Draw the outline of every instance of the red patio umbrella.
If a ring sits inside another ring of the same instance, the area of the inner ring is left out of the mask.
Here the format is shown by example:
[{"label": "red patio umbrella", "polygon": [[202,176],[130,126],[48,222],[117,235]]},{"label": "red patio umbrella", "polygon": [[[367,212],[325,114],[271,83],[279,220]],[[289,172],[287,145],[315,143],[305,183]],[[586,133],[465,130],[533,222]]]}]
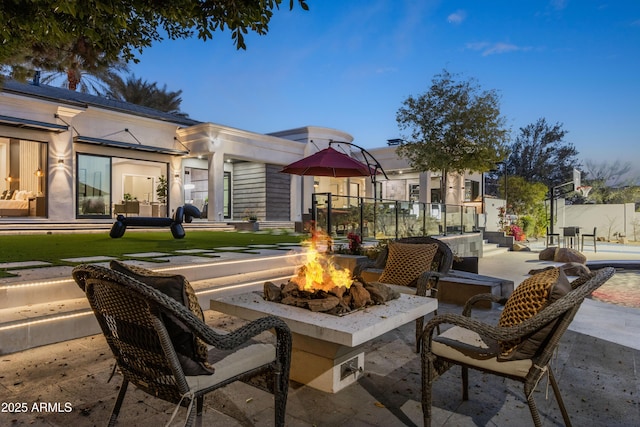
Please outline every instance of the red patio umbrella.
[{"label": "red patio umbrella", "polygon": [[284,167],[280,172],[291,174],[300,175],[321,176],[344,177],[371,176],[376,174],[375,169],[352,158],[347,155],[329,147]]}]

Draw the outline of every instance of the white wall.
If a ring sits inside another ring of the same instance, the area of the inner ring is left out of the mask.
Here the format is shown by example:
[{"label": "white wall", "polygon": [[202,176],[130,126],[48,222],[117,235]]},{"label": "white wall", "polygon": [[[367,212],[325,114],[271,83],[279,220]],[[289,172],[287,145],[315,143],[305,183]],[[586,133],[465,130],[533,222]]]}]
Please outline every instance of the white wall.
[{"label": "white wall", "polygon": [[621,233],[631,240],[637,240],[640,236],[634,236],[634,220],[636,224],[640,221],[640,214],[634,211],[635,207],[633,203],[623,204],[606,204],[568,205],[564,205],[564,199],[559,199],[557,227],[568,226],[580,226],[582,233],[593,231],[593,227],[597,227],[597,236],[614,239],[614,233]]}]

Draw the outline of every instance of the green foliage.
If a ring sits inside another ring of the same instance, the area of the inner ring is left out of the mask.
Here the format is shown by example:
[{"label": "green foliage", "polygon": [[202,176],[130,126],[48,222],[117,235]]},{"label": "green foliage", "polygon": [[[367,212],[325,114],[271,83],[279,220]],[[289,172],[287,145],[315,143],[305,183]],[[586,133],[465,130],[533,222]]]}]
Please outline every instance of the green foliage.
[{"label": "green foliage", "polygon": [[136,78],[135,75],[131,75],[124,79],[117,74],[107,81],[109,87],[102,95],[111,98],[139,105],[174,114],[185,114],[180,112],[181,96],[183,90],[173,91],[168,91],[165,85],[160,89],[155,82],[151,83],[141,78]]},{"label": "green foliage", "polygon": [[637,203],[640,199],[640,188],[636,185],[640,180],[636,173],[631,162],[624,162],[619,160],[612,162],[605,161],[597,162],[587,160],[583,174],[582,185],[593,187],[586,198],[577,192],[572,193],[567,199],[571,204],[582,204],[589,203],[602,204],[625,203]]},{"label": "green foliage", "polygon": [[[517,176],[508,176],[507,180],[509,212],[518,215],[518,224],[523,230],[525,235],[534,237],[538,237],[544,235],[546,231],[547,221],[547,216],[545,202],[547,191],[547,187],[543,184],[538,182],[534,183],[526,181],[524,178]],[[504,194],[504,182],[499,182],[500,190]]]},{"label": "green foliage", "polygon": [[[534,214],[536,205],[544,203],[547,191],[547,187],[543,184],[538,182],[536,183],[529,182],[519,176],[507,176],[507,198],[509,205],[508,212],[520,215],[530,215]],[[501,193],[504,194],[504,184],[501,179],[499,184]]]},{"label": "green foliage", "polygon": [[[1,65],[22,64],[26,61],[45,69],[52,69],[61,51],[73,52],[85,65],[103,61],[114,63],[119,60],[139,62],[135,56],[154,43],[165,39],[185,39],[194,35],[203,40],[212,39],[214,32],[228,30],[237,49],[246,49],[244,35],[251,31],[262,36],[268,32],[270,20],[275,10],[279,9],[282,0],[241,1],[229,0],[198,1],[194,0],[151,1],[135,0],[112,1],[108,0],[40,0],[36,1],[10,0],[0,2],[0,61]],[[307,0],[289,0],[289,10],[297,3],[303,10],[308,10]]]},{"label": "green foliage", "polygon": [[519,176],[530,182],[542,183],[548,188],[560,185],[571,180],[573,169],[580,166],[577,158],[578,152],[573,145],[564,141],[564,137],[568,133],[562,128],[563,124],[557,123],[553,125],[548,124],[544,118],[540,118],[537,122],[520,129],[520,133],[512,144],[507,164],[508,174]]},{"label": "green foliage", "polygon": [[456,76],[445,70],[440,74],[436,75],[429,90],[421,95],[408,97],[397,112],[396,117],[400,129],[410,131],[409,135],[403,138],[407,141],[397,149],[398,154],[407,159],[411,167],[419,171],[441,171],[444,178],[441,186],[446,189],[446,177],[449,172],[461,173],[467,170],[482,172],[488,171],[506,157],[507,147],[508,131],[505,127],[505,119],[500,115],[498,94],[494,91],[482,91],[474,80],[456,80]]},{"label": "green foliage", "polygon": [[168,189],[168,185],[166,177],[162,174],[158,179],[158,183],[156,187],[156,195],[160,204],[166,204],[167,202]]}]

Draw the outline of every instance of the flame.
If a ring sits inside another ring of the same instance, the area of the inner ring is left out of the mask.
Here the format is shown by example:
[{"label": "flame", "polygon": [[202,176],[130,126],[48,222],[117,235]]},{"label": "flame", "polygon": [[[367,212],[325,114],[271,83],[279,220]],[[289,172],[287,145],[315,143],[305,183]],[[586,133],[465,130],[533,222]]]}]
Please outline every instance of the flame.
[{"label": "flame", "polygon": [[336,287],[344,287],[348,289],[351,285],[352,281],[351,272],[349,269],[340,269],[335,266],[331,257],[317,250],[318,245],[324,240],[330,248],[330,237],[314,234],[311,240],[311,245],[306,254],[306,263],[298,269],[297,274],[291,281],[297,285],[300,290],[311,292],[318,290],[329,291]]}]

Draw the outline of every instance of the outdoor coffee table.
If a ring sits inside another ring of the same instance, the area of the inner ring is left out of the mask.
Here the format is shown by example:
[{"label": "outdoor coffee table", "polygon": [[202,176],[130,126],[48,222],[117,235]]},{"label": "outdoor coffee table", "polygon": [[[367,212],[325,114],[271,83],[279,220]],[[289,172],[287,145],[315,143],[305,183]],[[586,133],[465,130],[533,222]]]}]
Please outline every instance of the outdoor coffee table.
[{"label": "outdoor coffee table", "polygon": [[437,300],[432,298],[403,294],[399,298],[380,305],[371,306],[342,316],[337,316],[264,300],[261,292],[252,292],[210,300],[210,309],[249,320],[253,320],[268,315],[274,315],[286,322],[292,332],[293,338],[292,361],[290,379],[325,392],[335,393],[354,382],[364,373],[364,344],[369,341],[432,312],[437,309]]}]

